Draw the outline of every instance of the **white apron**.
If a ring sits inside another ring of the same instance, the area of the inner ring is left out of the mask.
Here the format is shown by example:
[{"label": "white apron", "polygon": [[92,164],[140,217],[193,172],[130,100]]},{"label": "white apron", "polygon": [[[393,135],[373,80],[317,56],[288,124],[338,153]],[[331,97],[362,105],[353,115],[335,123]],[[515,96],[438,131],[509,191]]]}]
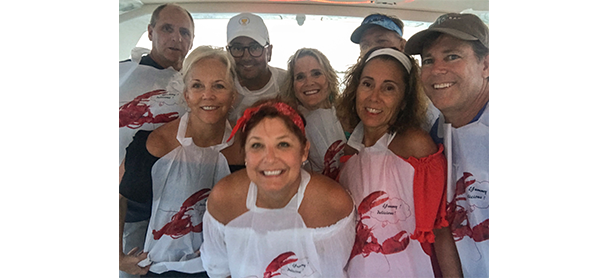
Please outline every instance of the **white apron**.
[{"label": "white apron", "polygon": [[459,128],[453,128],[450,123],[445,123],[443,115],[439,117],[438,138],[444,138],[445,152],[448,163],[448,180],[447,197],[448,205],[447,220],[449,220],[457,248],[460,256],[464,277],[489,277],[489,271],[489,125],[489,103],[483,113],[477,121]]},{"label": "white apron", "polygon": [[354,211],[349,215],[331,226],[313,229],[307,228],[298,211],[301,202],[307,185],[310,180],[310,175],[306,171],[301,170],[302,179],[297,193],[283,209],[268,209],[256,207],[257,188],[255,184],[250,183],[246,205],[249,211],[239,216],[224,226],[218,222],[207,212],[204,217],[206,239],[202,251],[202,257],[209,277],[226,277],[230,274],[233,278],[254,277],[264,278],[269,277],[346,277],[344,270],[353,241],[354,219]]},{"label": "white apron", "polygon": [[177,118],[187,112],[182,95],[183,84],[182,75],[172,68],[160,70],[150,66],[139,64],[142,56],[150,51],[142,48],[135,48],[132,52],[132,61],[119,63],[119,165],[123,160],[126,153],[126,148],[132,140],[137,130],[153,130],[166,123]]},{"label": "white apron", "polygon": [[[157,273],[161,273],[172,270],[187,273],[204,272],[200,257],[194,254],[200,247],[203,240],[202,227],[202,218],[206,208],[206,200],[212,187],[221,179],[230,174],[228,163],[221,150],[232,144],[231,142],[204,148],[199,147],[194,144],[191,138],[185,138],[189,113],[181,117],[176,139],[182,144],[157,161],[152,168],[153,192],[153,198],[151,218],[146,237],[144,251],[149,252],[148,259],[152,264],[150,271]],[[222,143],[226,141],[232,131],[230,125],[227,120]]]},{"label": "white apron", "polygon": [[299,111],[305,116],[306,124],[305,130],[307,139],[309,140],[311,145],[308,160],[308,165],[312,171],[323,174],[333,179],[335,179],[339,171],[339,160],[344,154],[344,148],[347,140],[341,125],[336,115],[335,108],[325,109],[318,109],[311,111],[306,110],[303,106],[299,106]]},{"label": "white apron", "polygon": [[351,193],[358,209],[358,223],[356,229],[356,240],[348,266],[348,277],[434,277],[430,257],[424,251],[422,245],[419,241],[410,239],[416,228],[413,188],[413,182],[415,171],[413,166],[392,152],[388,147],[395,136],[386,132],[373,146],[366,147],[362,144],[364,134],[363,125],[360,121],[354,130],[347,144],[359,151],[344,164],[340,174],[340,184],[346,187]]}]

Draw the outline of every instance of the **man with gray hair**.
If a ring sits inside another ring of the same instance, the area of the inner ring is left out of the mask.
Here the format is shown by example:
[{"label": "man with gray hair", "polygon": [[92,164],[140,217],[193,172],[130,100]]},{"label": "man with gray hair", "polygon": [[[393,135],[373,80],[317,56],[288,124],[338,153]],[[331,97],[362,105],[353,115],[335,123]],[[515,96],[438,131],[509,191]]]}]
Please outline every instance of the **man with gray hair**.
[{"label": "man with gray hair", "polygon": [[432,127],[430,134],[437,143],[443,143],[448,164],[447,199],[447,216],[461,260],[464,277],[489,277],[489,29],[476,15],[450,13],[441,16],[427,29],[412,36],[405,45],[405,52],[412,55],[421,54],[421,78],[425,92],[442,114]]},{"label": "man with gray hair", "polygon": [[[186,105],[180,105],[183,101],[182,92],[183,84],[180,72],[185,57],[192,47],[194,36],[194,22],[190,13],[178,5],[172,4],[165,4],[156,8],[151,17],[150,23],[147,28],[148,37],[152,43],[152,49],[136,48],[132,50],[131,59],[119,63],[119,166],[123,161],[126,154],[126,148],[132,142],[134,134],[139,130],[154,130],[162,125],[179,117],[186,112]],[[139,203],[128,199],[126,211],[126,215],[121,215],[126,225],[119,227],[120,238],[119,273],[120,278],[136,277],[147,272],[148,268],[132,267],[135,262],[140,261],[147,256],[139,251],[144,249],[145,238],[150,216],[152,199],[145,203]],[[119,175],[122,180],[122,174],[119,169]]]}]

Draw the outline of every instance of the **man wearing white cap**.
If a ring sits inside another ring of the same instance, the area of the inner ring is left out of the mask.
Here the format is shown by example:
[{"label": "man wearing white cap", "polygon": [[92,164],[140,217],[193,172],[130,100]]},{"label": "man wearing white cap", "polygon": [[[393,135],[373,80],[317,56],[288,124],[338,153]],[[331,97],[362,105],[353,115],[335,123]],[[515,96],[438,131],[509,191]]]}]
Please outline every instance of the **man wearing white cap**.
[{"label": "man wearing white cap", "polygon": [[441,111],[441,115],[432,128],[430,134],[436,142],[444,143],[446,156],[448,163],[447,216],[460,257],[464,277],[489,277],[489,271],[489,43],[489,29],[476,15],[451,13],[440,16],[429,28],[414,35],[408,41],[404,50],[407,54],[421,54],[421,78],[425,92],[437,108]]},{"label": "man wearing white cap", "polygon": [[235,16],[230,19],[227,27],[227,49],[234,58],[236,63],[237,77],[235,83],[238,94],[234,106],[234,110],[229,113],[229,122],[235,123],[238,118],[242,116],[244,110],[258,100],[264,98],[271,98],[277,96],[281,85],[285,80],[287,76],[286,70],[269,66],[268,63],[271,59],[272,49],[267,28],[263,21],[259,16],[249,13],[242,13]]},{"label": "man wearing white cap", "polygon": [[369,50],[377,46],[388,47],[393,47],[401,51],[403,51],[406,41],[403,37],[403,33],[404,23],[397,17],[377,13],[369,15],[363,20],[361,24],[351,35],[351,41],[360,45],[360,56],[364,55]]}]

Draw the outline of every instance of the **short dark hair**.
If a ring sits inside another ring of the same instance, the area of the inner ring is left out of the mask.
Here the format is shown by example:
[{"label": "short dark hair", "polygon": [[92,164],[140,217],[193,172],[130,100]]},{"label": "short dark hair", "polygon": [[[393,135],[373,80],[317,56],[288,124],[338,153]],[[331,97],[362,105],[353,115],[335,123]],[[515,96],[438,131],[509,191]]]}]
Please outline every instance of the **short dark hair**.
[{"label": "short dark hair", "polygon": [[[473,41],[463,40],[471,46],[478,61],[479,62],[483,60],[489,53],[489,49],[482,44],[483,43],[478,40]],[[445,35],[451,36],[449,34],[445,34],[440,32],[432,32],[424,37],[421,41],[421,50],[425,49],[431,46],[440,36]]]},{"label": "short dark hair", "polygon": [[[241,137],[241,145],[244,150],[247,137],[253,128],[259,124],[264,118],[278,118],[282,119],[288,128],[299,140],[303,144],[303,149],[307,141],[306,136],[296,124],[287,116],[279,112],[279,110],[273,105],[265,105],[260,108],[256,113],[252,115],[250,119],[245,123],[245,127],[242,132]],[[256,107],[262,104],[267,103],[273,104],[280,103],[284,103],[290,106],[302,119],[304,126],[306,126],[306,121],[304,116],[294,107],[293,103],[286,102],[282,101],[277,98],[267,99],[260,100],[254,103],[251,107]]]},{"label": "short dark hair", "polygon": [[192,24],[194,30],[194,21],[192,15],[185,9],[177,5],[173,4],[165,4],[158,6],[153,12],[150,21],[150,25],[154,28],[158,20],[160,13],[163,9],[169,5],[175,6],[176,7],[182,10],[187,13]]},{"label": "short dark hair", "polygon": [[489,49],[483,45],[481,41],[475,40],[477,41],[467,41],[472,47],[473,50],[478,60],[479,61],[483,60],[485,56],[489,55]]}]

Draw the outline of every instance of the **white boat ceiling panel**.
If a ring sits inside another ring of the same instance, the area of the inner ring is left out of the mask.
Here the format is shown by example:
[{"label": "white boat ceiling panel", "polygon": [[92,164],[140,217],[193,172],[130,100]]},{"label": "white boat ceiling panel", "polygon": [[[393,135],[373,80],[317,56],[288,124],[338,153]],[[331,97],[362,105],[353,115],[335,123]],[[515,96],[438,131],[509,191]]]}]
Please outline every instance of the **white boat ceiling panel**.
[{"label": "white boat ceiling panel", "polygon": [[[489,0],[422,0],[400,1],[375,1],[341,0],[303,0],[299,1],[289,0],[227,0],[223,1],[203,0],[182,0],[175,2],[193,13],[235,13],[247,11],[257,13],[284,13],[299,14],[352,16],[363,17],[371,13],[378,12],[395,15],[404,20],[422,21],[433,22],[439,15],[450,12],[460,12],[470,9],[476,11],[489,11]],[[146,14],[150,14],[155,7],[168,1],[158,0],[122,0],[118,2],[131,2],[142,3],[140,8],[134,5],[136,9],[120,15],[120,22]]]},{"label": "white boat ceiling panel", "polygon": [[[215,0],[181,0],[174,2],[188,10],[195,19],[228,18],[237,13],[244,12],[250,12],[260,14],[266,20],[279,15],[283,20],[290,19],[298,14],[303,14],[307,16],[309,22],[317,20],[316,17],[324,16],[324,20],[345,20],[340,17],[354,18],[346,20],[355,24],[352,29],[356,28],[364,17],[373,13],[382,13],[396,16],[403,20],[410,32],[419,30],[413,28],[425,28],[439,16],[449,12],[465,12],[477,14],[488,24],[488,18],[489,0],[420,0],[398,1],[326,0],[232,0],[219,1]],[[160,5],[172,1],[160,0],[119,0],[119,59],[125,59],[129,57],[131,49],[136,45],[144,32],[154,9]],[[412,35],[405,31],[406,38]],[[333,31],[330,24],[328,31]],[[343,40],[348,42],[348,37]]]}]

